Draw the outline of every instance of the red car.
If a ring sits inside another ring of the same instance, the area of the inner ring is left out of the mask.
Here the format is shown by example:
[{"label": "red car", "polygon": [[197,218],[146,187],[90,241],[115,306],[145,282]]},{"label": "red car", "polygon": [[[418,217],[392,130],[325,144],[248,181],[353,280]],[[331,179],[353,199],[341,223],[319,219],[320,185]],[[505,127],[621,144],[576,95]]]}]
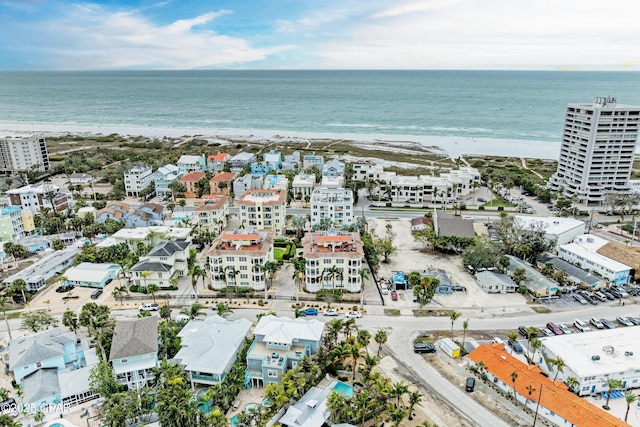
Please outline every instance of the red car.
[{"label": "red car", "polygon": [[396,291],[391,291],[391,298],[393,301],[397,301],[398,299],[398,295]]},{"label": "red car", "polygon": [[556,324],[552,322],[548,322],[547,324],[547,328],[551,330],[555,335],[559,335],[563,334],[563,330]]}]

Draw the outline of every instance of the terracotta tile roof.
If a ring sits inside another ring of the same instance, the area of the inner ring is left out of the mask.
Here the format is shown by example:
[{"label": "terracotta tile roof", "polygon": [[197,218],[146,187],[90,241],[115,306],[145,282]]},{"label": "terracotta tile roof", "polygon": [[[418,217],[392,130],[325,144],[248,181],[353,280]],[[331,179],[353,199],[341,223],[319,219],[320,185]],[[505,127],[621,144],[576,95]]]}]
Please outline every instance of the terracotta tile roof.
[{"label": "terracotta tile roof", "polygon": [[587,427],[628,426],[628,424],[589,402],[568,391],[567,386],[561,382],[555,382],[543,375],[538,367],[533,365],[528,366],[505,351],[503,346],[499,344],[482,344],[467,356],[476,363],[483,362],[487,371],[509,386],[510,389],[513,385],[511,375],[514,371],[518,374],[515,384],[516,392],[522,396],[528,397],[527,386],[532,385],[536,390],[530,397],[530,401],[537,402],[540,395],[540,406],[549,410],[576,426]]},{"label": "terracotta tile roof", "polygon": [[287,194],[287,190],[276,190],[256,189],[245,191],[236,204],[252,206],[259,202],[266,206],[275,205],[282,205],[286,202]]},{"label": "terracotta tile roof", "polygon": [[314,236],[314,240],[317,242],[349,242],[352,240],[352,236],[348,235],[322,235],[318,236]]},{"label": "terracotta tile roof", "polygon": [[243,234],[226,233],[222,236],[223,240],[258,240],[260,237],[259,233]]},{"label": "terracotta tile roof", "polygon": [[207,161],[225,161],[230,155],[227,153],[219,153],[215,155],[209,155],[207,159]]},{"label": "terracotta tile roof", "polygon": [[229,172],[221,172],[217,174],[209,181],[210,183],[217,182],[224,182],[229,181],[235,178],[235,173]]},{"label": "terracotta tile roof", "polygon": [[179,179],[179,182],[197,182],[199,181],[207,175],[203,172],[191,172]]},{"label": "terracotta tile roof", "polygon": [[[364,258],[364,251],[362,242],[359,233],[348,233],[340,232],[340,234],[333,235],[326,232],[318,232],[314,233],[306,233],[302,241],[303,253],[304,258],[308,259],[329,258],[347,258],[356,260]],[[335,242],[340,243],[331,247],[322,245],[330,242]]]},{"label": "terracotta tile roof", "polygon": [[[273,250],[274,235],[270,232],[264,232],[260,233],[254,233],[240,234],[226,233],[216,238],[207,254],[209,256],[225,256],[231,252],[248,256],[264,256]],[[231,243],[232,240],[238,240],[240,239],[258,241],[250,245],[243,245],[237,246]]]},{"label": "terracotta tile roof", "polygon": [[203,211],[218,210],[224,206],[224,204],[228,202],[229,197],[226,195],[203,195],[202,198],[206,202],[198,207],[194,211]]},{"label": "terracotta tile roof", "polygon": [[104,208],[98,211],[97,211],[96,215],[97,217],[104,213],[110,213],[112,217],[120,219],[125,215],[122,211],[113,209],[111,208]]}]

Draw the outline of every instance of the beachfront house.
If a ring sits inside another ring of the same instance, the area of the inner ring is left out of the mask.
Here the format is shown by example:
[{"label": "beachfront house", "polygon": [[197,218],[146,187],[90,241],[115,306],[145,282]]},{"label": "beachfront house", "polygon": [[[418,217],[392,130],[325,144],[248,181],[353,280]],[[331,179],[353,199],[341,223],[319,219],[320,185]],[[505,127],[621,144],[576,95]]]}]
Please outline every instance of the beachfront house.
[{"label": "beachfront house", "polygon": [[[313,386],[296,402],[290,405],[281,417],[280,412],[270,421],[270,425],[274,425],[278,424],[283,427],[320,427],[328,425],[330,413],[327,404],[330,394],[334,391],[342,395],[346,398],[351,397],[353,393],[353,387],[337,380],[328,378],[331,381],[328,386]],[[351,427],[351,424],[329,424],[335,427]]]},{"label": "beachfront house", "polygon": [[195,198],[199,197],[204,193],[204,189],[200,187],[200,181],[206,178],[206,173],[202,172],[189,172],[178,180],[179,183],[183,185],[185,190],[184,193],[184,198]]},{"label": "beachfront house", "polygon": [[293,195],[296,200],[305,200],[308,196],[309,200],[315,187],[315,174],[308,174],[302,173],[295,176],[292,183],[292,189]]},{"label": "beachfront house", "polygon": [[253,332],[254,340],[247,353],[247,367],[245,373],[245,385],[251,387],[264,387],[270,383],[280,383],[284,373],[296,366],[304,357],[314,355],[321,345],[324,328],[324,323],[315,319],[279,317],[267,315],[261,318]]},{"label": "beachfront house", "polygon": [[299,167],[301,162],[300,157],[300,152],[296,151],[291,154],[285,155],[281,164],[281,170],[297,170]]},{"label": "beachfront house", "polygon": [[226,153],[220,153],[220,152],[214,155],[209,155],[207,158],[207,170],[212,173],[216,174],[223,171],[225,167],[227,161],[231,158],[230,154]]},{"label": "beachfront house", "polygon": [[319,171],[322,171],[324,166],[324,160],[323,156],[317,155],[306,155],[304,156],[303,157],[303,169],[306,170],[316,167]]},{"label": "beachfront house", "polygon": [[322,170],[322,177],[343,177],[345,170],[345,164],[335,159],[333,159],[324,163]]},{"label": "beachfront house", "polygon": [[252,324],[248,319],[227,320],[218,315],[214,315],[201,319],[190,320],[181,330],[178,335],[181,340],[181,348],[172,361],[183,367],[187,373],[192,389],[197,385],[209,386],[222,383],[236,359],[238,353],[245,344],[245,339],[249,337]]},{"label": "beachfront house", "polygon": [[126,385],[129,390],[138,390],[147,386],[152,378],[152,369],[158,365],[158,317],[153,316],[131,320],[118,321],[115,327],[109,356],[109,360],[112,364],[116,381],[121,384]]},{"label": "beachfront house", "polygon": [[207,169],[207,163],[204,154],[198,156],[196,155],[182,155],[179,159],[177,163],[177,167],[181,172],[183,176],[191,172],[205,172]]},{"label": "beachfront house", "polygon": [[167,164],[156,171],[154,175],[155,190],[158,197],[168,197],[172,195],[172,191],[168,186],[177,180],[184,175],[180,169],[176,166],[172,164]]},{"label": "beachfront house", "polygon": [[255,154],[246,152],[240,152],[232,157],[227,161],[230,171],[236,173],[240,173],[244,169],[249,166],[253,163],[256,162],[257,158]]}]

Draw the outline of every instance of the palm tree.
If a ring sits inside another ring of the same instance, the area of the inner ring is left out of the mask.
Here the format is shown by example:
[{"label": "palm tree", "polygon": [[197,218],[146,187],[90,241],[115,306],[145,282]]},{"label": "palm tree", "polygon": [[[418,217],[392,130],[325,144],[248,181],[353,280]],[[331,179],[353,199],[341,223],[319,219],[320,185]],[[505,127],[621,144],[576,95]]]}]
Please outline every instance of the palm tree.
[{"label": "palm tree", "polygon": [[531,343],[532,339],[534,339],[539,331],[538,328],[531,326],[533,327],[530,327],[526,328],[526,333],[528,349],[527,360],[528,358],[528,363],[531,363],[531,355],[530,357]]},{"label": "palm tree", "polygon": [[463,336],[462,347],[464,350],[465,338],[466,340],[466,335],[469,325],[469,319],[467,319],[463,321]]},{"label": "palm tree", "polygon": [[356,341],[361,347],[365,349],[367,355],[369,354],[368,350],[368,346],[371,340],[371,335],[369,331],[365,329],[361,329],[357,331]]},{"label": "palm tree", "polygon": [[513,392],[514,402],[516,406],[518,406],[517,401],[517,396],[515,386],[516,380],[518,377],[518,373],[514,371],[514,372],[511,373],[511,378],[513,386]]},{"label": "palm tree", "polygon": [[63,314],[62,321],[63,325],[69,328],[72,332],[76,332],[79,328],[78,318],[76,314],[77,313],[75,313],[71,311],[65,311]]},{"label": "palm tree", "polygon": [[451,311],[449,313],[449,317],[451,321],[451,337],[453,340],[453,332],[454,322],[461,316],[461,312]]},{"label": "palm tree", "polygon": [[145,289],[147,286],[147,279],[151,276],[151,272],[149,271],[142,271],[141,273],[140,271],[140,276],[144,282],[145,286]]},{"label": "palm tree", "polygon": [[123,305],[123,299],[125,294],[128,294],[128,289],[124,286],[120,286],[118,287],[114,287],[114,288],[111,294],[115,298],[120,300],[120,304]]},{"label": "palm tree", "polygon": [[11,331],[6,312],[6,306],[10,299],[5,296],[0,296],[0,310],[1,308],[4,316],[4,319],[6,324],[9,337],[10,340],[12,340],[12,336]]},{"label": "palm tree", "polygon": [[624,395],[625,396],[626,406],[626,411],[624,421],[627,422],[627,420],[631,404],[638,400],[638,395],[637,395],[630,391],[626,391]]},{"label": "palm tree", "polygon": [[409,389],[408,385],[401,381],[399,382],[394,384],[392,389],[391,392],[390,397],[395,397],[396,399],[396,408],[400,407],[400,400],[405,393],[408,393]]},{"label": "palm tree", "polygon": [[379,356],[380,351],[383,344],[387,343],[388,336],[387,332],[384,330],[378,330],[375,335],[374,338],[375,342],[379,345],[377,353],[377,356]]},{"label": "palm tree", "polygon": [[536,352],[542,348],[542,341],[541,341],[537,338],[532,338],[531,343],[531,348],[533,351],[533,357],[535,357]]},{"label": "palm tree", "polygon": [[608,404],[610,399],[611,394],[613,390],[618,389],[622,387],[622,381],[616,379],[610,378],[606,379],[606,384],[608,388],[607,399],[605,405],[603,405],[603,409],[609,410],[610,408]]},{"label": "palm tree", "polygon": [[155,294],[159,289],[159,287],[155,284],[149,284],[146,288],[146,292],[152,296],[154,305],[156,303]]},{"label": "palm tree", "polygon": [[355,375],[358,362],[359,359],[362,355],[362,350],[359,344],[354,344],[350,346],[349,347],[349,355],[351,359],[352,365],[352,380],[355,381]]},{"label": "palm tree", "polygon": [[397,408],[394,408],[390,410],[389,416],[392,421],[394,426],[399,426],[403,419],[407,416],[406,412],[402,410]]},{"label": "palm tree", "polygon": [[327,341],[329,345],[327,347],[331,350],[337,345],[340,332],[343,330],[344,320],[340,319],[335,319],[325,324],[325,336]]},{"label": "palm tree", "polygon": [[237,286],[238,288],[237,282],[237,278],[240,273],[240,271],[235,269],[235,267],[230,265],[226,267],[226,275],[230,278],[234,280],[234,284],[236,292],[237,292]]},{"label": "palm tree", "polygon": [[361,296],[361,303],[360,301],[361,308],[363,308],[364,302],[364,298],[365,282],[368,278],[368,270],[363,268],[362,268],[358,270],[358,275],[360,276],[361,282],[361,288],[360,292]]},{"label": "palm tree", "polygon": [[233,312],[228,306],[226,303],[221,302],[216,305],[217,314],[222,317],[226,317],[229,314],[233,313]]},{"label": "palm tree", "polygon": [[43,301],[44,304],[47,305],[48,311],[51,311],[50,306],[51,302],[52,301],[48,299]]},{"label": "palm tree", "polygon": [[160,307],[159,312],[160,317],[166,321],[168,321],[171,317],[171,307],[168,305],[164,305]]},{"label": "palm tree", "polygon": [[27,300],[25,294],[26,289],[27,285],[24,279],[18,279],[14,280],[11,285],[11,287],[15,290],[20,292],[21,294],[23,303],[26,304]]},{"label": "palm tree", "polygon": [[575,378],[573,377],[569,377],[565,379],[565,383],[568,387],[571,392],[575,391],[576,387],[580,386],[579,385],[579,381]]},{"label": "palm tree", "polygon": [[203,268],[199,265],[194,265],[189,272],[191,276],[192,287],[193,287],[195,298],[197,302],[198,300],[197,285],[197,281],[198,281],[200,277],[206,277],[206,273]]},{"label": "palm tree", "polygon": [[528,384],[526,388],[528,393],[527,398],[525,402],[524,406],[526,409],[529,400],[530,400],[532,393],[536,390],[534,386],[532,384]]},{"label": "palm tree", "polygon": [[203,307],[202,305],[198,303],[194,303],[188,308],[186,308],[180,311],[181,314],[184,314],[188,316],[191,321],[201,315],[204,315]]},{"label": "palm tree", "polygon": [[[517,340],[518,336],[518,334],[514,331],[510,331],[507,336],[507,337],[509,341],[514,342]],[[511,346],[510,354],[512,354],[514,349],[513,350],[513,346]]]},{"label": "palm tree", "polygon": [[554,377],[553,381],[556,381],[557,377],[558,377],[559,373],[564,372],[565,363],[563,359],[559,356],[555,358],[551,358],[547,359],[547,361],[551,366],[555,366],[556,370],[556,373]]},{"label": "palm tree", "polygon": [[413,420],[413,410],[416,405],[420,405],[423,395],[418,391],[414,391],[409,394],[409,420]]},{"label": "palm tree", "polygon": [[354,318],[349,318],[344,322],[343,327],[343,331],[347,339],[348,340],[353,332],[357,329],[356,323]]}]

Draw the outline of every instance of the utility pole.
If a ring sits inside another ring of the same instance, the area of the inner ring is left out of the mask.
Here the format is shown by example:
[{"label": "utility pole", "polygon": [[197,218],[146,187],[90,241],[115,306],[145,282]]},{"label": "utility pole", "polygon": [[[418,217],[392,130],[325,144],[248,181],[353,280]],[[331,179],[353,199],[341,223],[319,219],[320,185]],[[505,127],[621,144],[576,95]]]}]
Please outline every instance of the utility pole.
[{"label": "utility pole", "polygon": [[637,224],[637,217],[634,216],[634,223],[633,228],[630,245],[632,248],[634,241]]}]

